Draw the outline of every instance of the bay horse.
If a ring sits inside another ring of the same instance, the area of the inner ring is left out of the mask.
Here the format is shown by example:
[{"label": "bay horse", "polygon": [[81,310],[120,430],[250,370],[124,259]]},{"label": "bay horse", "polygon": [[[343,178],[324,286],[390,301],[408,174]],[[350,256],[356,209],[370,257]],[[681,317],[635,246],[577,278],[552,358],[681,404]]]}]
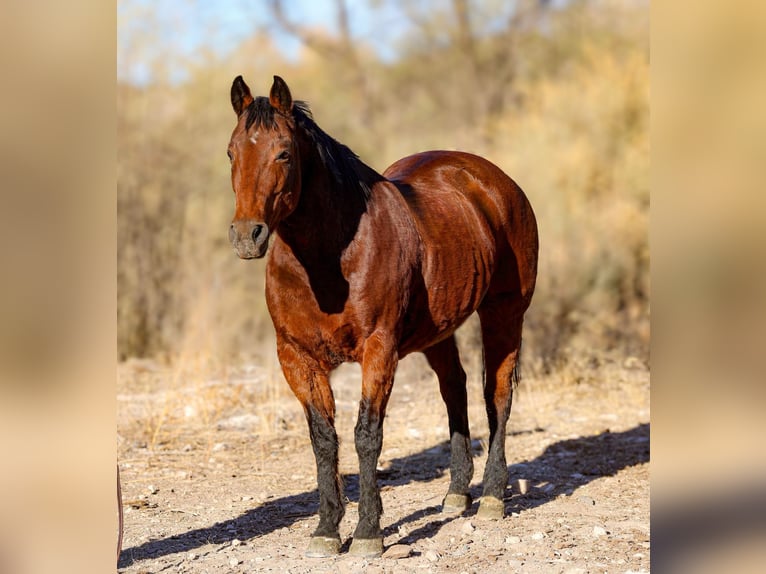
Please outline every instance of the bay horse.
[{"label": "bay horse", "polygon": [[478,517],[503,518],[503,498],[508,478],[504,440],[518,370],[523,318],[533,294],[536,279],[538,248],[537,222],[527,197],[512,179],[488,160],[466,153],[439,150],[419,153],[397,161],[381,175],[360,160],[351,150],[328,135],[315,122],[306,102],[294,101],[285,80],[275,75],[269,97],[254,97],[240,75],[231,86],[231,102],[238,119],[228,146],[236,208],[228,238],[241,259],[263,258],[273,235],[272,248],[266,267],[266,301],[275,328],[278,357],[287,382],[304,409],[316,462],[320,518],[305,555],[330,556],[340,552],[339,523],[344,513],[342,486],[338,471],[338,440],[334,425],[336,410],[329,374],[343,362],[359,362],[362,369],[361,397],[354,435],[359,464],[360,489],[357,524],[350,549],[351,554],[373,557],[382,554],[381,500],[375,472],[382,445],[384,417],[399,359],[415,351],[423,352],[438,377],[439,388],[447,409],[451,447],[450,482],[442,510],[454,513],[470,509],[469,485],[473,474],[467,407],[466,379],[453,332],[476,310],[480,316],[485,368],[484,395],[489,426],[489,446]]}]

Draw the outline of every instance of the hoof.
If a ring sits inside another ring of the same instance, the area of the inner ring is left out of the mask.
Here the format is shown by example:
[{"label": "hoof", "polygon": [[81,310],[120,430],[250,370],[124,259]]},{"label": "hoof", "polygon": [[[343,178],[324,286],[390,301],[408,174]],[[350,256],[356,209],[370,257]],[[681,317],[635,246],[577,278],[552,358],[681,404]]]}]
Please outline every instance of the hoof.
[{"label": "hoof", "polygon": [[491,496],[483,496],[480,500],[479,508],[477,512],[477,518],[497,520],[502,519],[504,515],[504,504],[502,500]]},{"label": "hoof", "polygon": [[322,536],[313,536],[304,555],[307,557],[313,557],[318,558],[331,557],[339,554],[340,552],[341,543],[339,538],[326,537]]},{"label": "hoof", "polygon": [[373,558],[381,556],[383,549],[383,539],[381,538],[364,539],[354,538],[352,541],[349,551],[350,554],[358,557]]},{"label": "hoof", "polygon": [[442,512],[446,514],[452,514],[461,513],[470,508],[472,500],[469,495],[453,493],[448,493],[443,502]]}]

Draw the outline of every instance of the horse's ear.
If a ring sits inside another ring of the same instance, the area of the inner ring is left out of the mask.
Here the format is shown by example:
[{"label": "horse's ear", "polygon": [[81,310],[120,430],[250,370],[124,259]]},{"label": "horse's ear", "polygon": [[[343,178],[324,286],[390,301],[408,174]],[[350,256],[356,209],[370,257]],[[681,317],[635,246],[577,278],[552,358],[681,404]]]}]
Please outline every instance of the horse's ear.
[{"label": "horse's ear", "polygon": [[238,117],[242,112],[253,100],[251,93],[249,88],[240,75],[234,79],[231,89],[231,102],[234,110]]},{"label": "horse's ear", "polygon": [[269,98],[271,106],[273,107],[283,114],[287,114],[291,112],[293,103],[290,91],[285,81],[279,76],[275,75],[273,84],[271,88]]}]

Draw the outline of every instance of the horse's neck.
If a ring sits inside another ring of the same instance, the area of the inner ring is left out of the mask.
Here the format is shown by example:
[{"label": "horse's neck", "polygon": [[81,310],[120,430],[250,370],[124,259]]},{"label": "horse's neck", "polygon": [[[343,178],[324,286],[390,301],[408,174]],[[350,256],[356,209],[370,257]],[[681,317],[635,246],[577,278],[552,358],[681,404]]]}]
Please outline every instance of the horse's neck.
[{"label": "horse's neck", "polygon": [[359,195],[359,189],[344,188],[324,166],[317,154],[304,159],[304,170],[301,176],[301,195],[296,210],[285,220],[279,235],[291,248],[296,255],[308,257],[338,258],[357,232],[360,219],[367,208],[365,199]]}]

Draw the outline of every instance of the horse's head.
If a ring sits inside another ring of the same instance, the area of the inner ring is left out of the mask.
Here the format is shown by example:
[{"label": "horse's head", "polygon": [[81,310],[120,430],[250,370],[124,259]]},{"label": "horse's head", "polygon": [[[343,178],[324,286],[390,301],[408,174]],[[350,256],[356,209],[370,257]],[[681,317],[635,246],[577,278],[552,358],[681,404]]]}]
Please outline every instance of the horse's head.
[{"label": "horse's head", "polygon": [[227,149],[232,168],[232,184],[235,195],[235,214],[229,230],[229,238],[238,256],[243,259],[260,258],[265,255],[270,234],[297,206],[300,188],[300,174],[297,142],[295,138],[295,124],[292,113],[293,101],[288,87],[282,78],[275,76],[269,97],[253,97],[243,78],[239,76],[234,80],[231,90],[231,101],[238,120]]}]

